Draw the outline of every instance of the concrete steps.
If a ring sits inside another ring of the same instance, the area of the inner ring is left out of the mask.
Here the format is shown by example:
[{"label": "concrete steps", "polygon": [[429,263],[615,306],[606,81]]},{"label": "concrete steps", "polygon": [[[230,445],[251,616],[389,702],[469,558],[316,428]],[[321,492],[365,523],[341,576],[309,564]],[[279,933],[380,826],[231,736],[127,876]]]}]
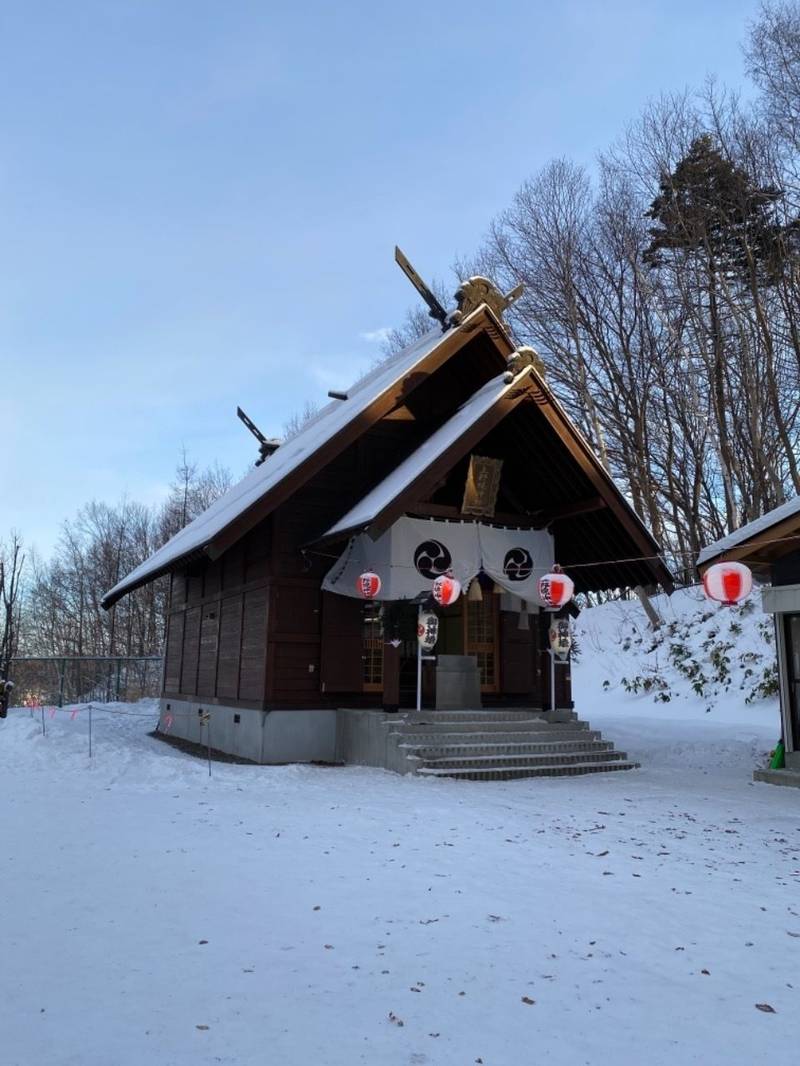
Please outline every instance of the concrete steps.
[{"label": "concrete steps", "polygon": [[453,757],[465,757],[537,754],[612,751],[614,744],[600,739],[586,740],[559,740],[552,738],[528,743],[515,741],[496,743],[492,737],[492,742],[458,743],[441,742],[420,745],[414,744],[400,746],[424,758]]},{"label": "concrete steps", "polygon": [[524,731],[525,730],[501,732],[490,730],[482,731],[477,727],[470,733],[457,733],[434,730],[423,732],[415,731],[401,734],[401,742],[418,746],[430,745],[439,746],[441,741],[450,744],[495,742],[502,743],[570,742],[578,739],[582,741],[600,740],[600,733],[586,728],[582,730]]},{"label": "concrete steps", "polygon": [[451,735],[460,734],[502,732],[538,733],[545,734],[554,730],[566,733],[581,732],[589,728],[587,722],[573,721],[550,723],[539,719],[521,720],[496,717],[490,720],[478,720],[466,722],[448,722],[438,723],[430,721],[410,721],[397,726],[404,732],[412,732],[416,734],[444,734]]},{"label": "concrete steps", "polygon": [[627,761],[624,753],[606,749],[595,752],[582,752],[567,754],[562,752],[544,753],[528,753],[520,755],[489,755],[462,757],[424,757],[419,759],[426,769],[456,770],[467,769],[484,769],[499,766],[513,768],[524,766],[542,767],[547,766],[582,765]]},{"label": "concrete steps", "polygon": [[529,777],[583,775],[592,773],[627,770],[635,768],[635,763],[620,761],[616,762],[555,765],[541,767],[533,766],[507,767],[501,766],[479,769],[448,770],[425,767],[418,768],[415,772],[421,776],[438,776],[469,780],[506,780]]},{"label": "concrete steps", "polygon": [[472,780],[501,780],[525,777],[572,775],[613,771],[635,768],[624,752],[615,751],[613,743],[604,741],[598,732],[569,712],[559,712],[554,716],[535,711],[498,709],[485,711],[430,711],[414,712],[397,721],[393,729],[400,751],[404,753],[410,770],[421,776],[448,777]]}]

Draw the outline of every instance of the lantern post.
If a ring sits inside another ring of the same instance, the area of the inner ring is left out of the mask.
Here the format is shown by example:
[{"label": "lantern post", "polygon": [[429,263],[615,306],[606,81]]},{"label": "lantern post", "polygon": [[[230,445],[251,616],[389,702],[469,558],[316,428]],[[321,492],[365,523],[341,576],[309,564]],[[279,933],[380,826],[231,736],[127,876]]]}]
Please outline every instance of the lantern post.
[{"label": "lantern post", "polygon": [[417,676],[416,711],[420,712],[422,701],[422,662],[435,660],[436,656],[422,653],[432,651],[438,637],[438,618],[433,612],[425,611],[421,605],[418,612],[417,637]]},{"label": "lantern post", "polygon": [[[574,594],[574,584],[558,565],[554,564],[552,571],[539,579],[538,585],[539,595],[548,612],[556,612],[566,605],[572,598]],[[553,637],[553,631],[556,627],[554,622],[549,631],[550,681],[550,694],[551,712],[555,713],[556,707],[555,683],[556,649],[555,644],[563,645],[564,641],[557,632],[555,641]],[[567,635],[566,654],[562,656],[559,652],[559,660],[565,663],[569,648]]]}]

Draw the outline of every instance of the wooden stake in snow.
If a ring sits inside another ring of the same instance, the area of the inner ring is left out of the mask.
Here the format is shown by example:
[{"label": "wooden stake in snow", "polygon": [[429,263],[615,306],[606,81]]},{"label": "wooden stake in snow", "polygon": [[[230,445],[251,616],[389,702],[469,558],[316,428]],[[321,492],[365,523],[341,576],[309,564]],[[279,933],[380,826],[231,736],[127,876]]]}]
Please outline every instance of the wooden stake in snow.
[{"label": "wooden stake in snow", "polygon": [[658,630],[661,626],[663,622],[643,586],[636,586],[634,591],[642,606],[649,620],[652,630]]},{"label": "wooden stake in snow", "polygon": [[211,750],[210,727],[210,712],[206,711],[201,711],[200,717],[201,721],[206,727],[206,733],[208,761],[208,776],[211,777]]}]

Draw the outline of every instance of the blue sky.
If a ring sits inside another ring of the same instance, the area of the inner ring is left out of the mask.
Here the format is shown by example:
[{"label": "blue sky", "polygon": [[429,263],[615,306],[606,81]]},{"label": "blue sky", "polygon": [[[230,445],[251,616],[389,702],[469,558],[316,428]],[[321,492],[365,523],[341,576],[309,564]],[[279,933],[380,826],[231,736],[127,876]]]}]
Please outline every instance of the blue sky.
[{"label": "blue sky", "polygon": [[742,45],[755,0],[553,2],[297,3],[185,0],[81,0],[75,3],[0,0],[0,422],[5,440],[0,465],[1,532],[13,527],[47,553],[63,520],[90,498],[159,500],[165,492],[182,446],[203,466],[217,459],[241,474],[255,455],[252,438],[234,417],[237,403],[270,435],[308,398],[323,401],[328,388],[346,386],[380,351],[375,335],[400,320],[414,293],[392,260],[398,242],[424,276],[446,277],[456,254],[469,254],[523,179],[555,155],[591,163],[654,94],[700,83],[709,72],[735,87],[743,81]]}]

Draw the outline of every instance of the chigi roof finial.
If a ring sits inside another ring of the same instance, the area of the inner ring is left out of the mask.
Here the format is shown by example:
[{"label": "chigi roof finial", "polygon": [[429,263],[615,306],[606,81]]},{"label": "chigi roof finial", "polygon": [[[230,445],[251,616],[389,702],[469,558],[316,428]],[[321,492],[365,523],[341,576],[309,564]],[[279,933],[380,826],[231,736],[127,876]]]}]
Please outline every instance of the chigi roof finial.
[{"label": "chigi roof finial", "polygon": [[441,323],[443,331],[449,326],[447,312],[431,290],[414,268],[408,259],[399,247],[395,245],[395,260],[414,286],[429,308],[429,316]]}]

